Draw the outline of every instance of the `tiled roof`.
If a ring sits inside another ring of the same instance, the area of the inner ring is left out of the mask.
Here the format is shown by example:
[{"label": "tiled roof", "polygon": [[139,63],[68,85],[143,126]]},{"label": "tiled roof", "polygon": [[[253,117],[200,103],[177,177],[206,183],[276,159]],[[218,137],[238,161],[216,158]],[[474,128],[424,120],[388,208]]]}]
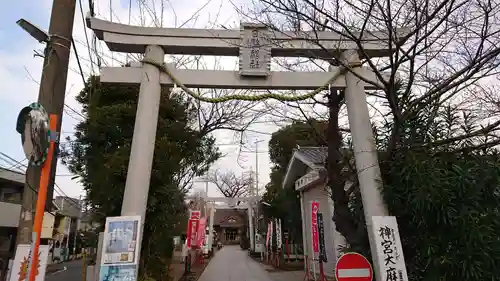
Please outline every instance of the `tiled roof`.
[{"label": "tiled roof", "polygon": [[328,148],[326,147],[300,147],[295,151],[309,161],[311,163],[317,165],[321,165],[325,164],[327,158],[328,152]]},{"label": "tiled roof", "polygon": [[323,169],[325,166],[328,154],[328,147],[298,147],[294,152],[293,156],[289,163],[285,177],[282,183],[284,187],[294,186],[294,182],[299,178],[307,173],[308,169]]}]

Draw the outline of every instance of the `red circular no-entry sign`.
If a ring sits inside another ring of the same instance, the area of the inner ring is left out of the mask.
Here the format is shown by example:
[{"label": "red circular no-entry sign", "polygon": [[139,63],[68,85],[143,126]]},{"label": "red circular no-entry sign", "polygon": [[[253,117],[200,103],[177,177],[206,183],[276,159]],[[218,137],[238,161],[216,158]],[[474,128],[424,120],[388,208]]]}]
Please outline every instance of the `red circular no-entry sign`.
[{"label": "red circular no-entry sign", "polygon": [[373,275],[373,270],[371,265],[365,257],[360,254],[356,253],[347,253],[342,255],[337,262],[336,269],[336,275],[337,281],[372,281]]}]

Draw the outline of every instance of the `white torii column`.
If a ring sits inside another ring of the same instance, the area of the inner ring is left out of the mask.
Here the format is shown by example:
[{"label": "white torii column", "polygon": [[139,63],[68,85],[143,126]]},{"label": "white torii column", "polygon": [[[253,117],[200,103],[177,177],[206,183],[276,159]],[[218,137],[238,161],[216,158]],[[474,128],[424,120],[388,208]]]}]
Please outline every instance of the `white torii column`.
[{"label": "white torii column", "polygon": [[213,242],[213,232],[214,216],[216,211],[214,202],[210,204],[210,208],[209,215],[210,215],[209,222],[209,226],[208,243],[207,241],[208,249],[211,253],[212,252]]},{"label": "white torii column", "polygon": [[[128,168],[125,188],[121,212],[121,216],[127,216],[140,215],[142,220],[140,232],[140,240],[142,243],[142,234],[144,225],[148,196],[155,144],[158,117],[161,93],[160,78],[160,70],[154,65],[144,64],[142,68],[143,69],[138,101],[135,123]],[[164,63],[164,52],[162,48],[158,46],[147,46],[145,53],[145,59],[152,60],[159,63]]]},{"label": "white torii column", "polygon": [[254,251],[254,242],[255,234],[254,236],[253,218],[253,211],[251,202],[248,202],[248,211],[249,229],[250,246],[250,250],[253,251]]},{"label": "white torii column", "polygon": [[[380,263],[377,262],[378,257],[375,245],[374,232],[371,221],[371,216],[387,216],[388,212],[383,200],[380,190],[382,179],[378,159],[366,98],[364,86],[359,77],[358,77],[350,71],[345,74],[346,85],[345,96],[348,114],[348,118],[352,136],[355,160],[359,185],[370,244],[372,258],[376,267]],[[361,76],[363,72],[357,50],[352,50],[343,52],[342,58],[347,65],[352,65],[352,71]],[[381,269],[375,268],[376,273]]]}]

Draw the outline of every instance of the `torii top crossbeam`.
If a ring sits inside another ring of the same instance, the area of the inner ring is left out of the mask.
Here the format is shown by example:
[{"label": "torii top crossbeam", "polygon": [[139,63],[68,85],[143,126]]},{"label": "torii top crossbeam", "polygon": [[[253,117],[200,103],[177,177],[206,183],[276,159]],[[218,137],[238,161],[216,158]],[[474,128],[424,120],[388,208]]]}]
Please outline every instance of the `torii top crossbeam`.
[{"label": "torii top crossbeam", "polygon": [[[240,56],[239,71],[203,70],[176,69],[174,64],[169,66],[170,74],[160,73],[160,84],[168,87],[174,85],[172,76],[189,88],[247,89],[304,90],[315,90],[331,79],[332,73],[316,71],[310,72],[271,71],[270,66],[272,56],[295,57],[320,57],[326,59],[350,50],[356,50],[359,46],[353,41],[347,40],[337,33],[331,32],[302,32],[298,33],[288,32],[276,32],[263,25],[242,23],[241,30],[228,30],[142,27],[114,23],[94,18],[87,18],[87,24],[95,33],[98,38],[106,42],[111,51],[134,53],[145,53],[146,46],[159,46],[165,54],[211,55]],[[101,68],[101,82],[106,83],[131,84],[140,84],[142,77],[142,64],[124,68]],[[382,32],[365,32],[362,38],[363,54],[372,57],[386,56],[390,53],[387,44],[389,37]],[[370,68],[359,68],[360,74],[366,80],[360,81],[367,90],[382,88],[381,79],[388,79],[388,74],[376,75]],[[333,88],[343,89],[346,85],[344,79],[336,79],[328,84]],[[398,36],[404,36],[407,32],[402,28]],[[330,71],[333,72],[341,67],[331,67]],[[319,43],[313,43],[312,39],[318,39]]]},{"label": "torii top crossbeam", "polygon": [[[167,54],[233,56],[239,56],[239,48],[242,44],[242,30],[201,29],[179,28],[162,28],[134,26],[115,23],[94,18],[87,18],[87,26],[93,30],[99,39],[105,41],[111,51],[131,53],[144,53],[146,46],[151,45],[160,45]],[[339,54],[347,50],[359,49],[356,43],[335,32],[287,32],[269,31],[269,35],[271,47],[271,56],[282,57],[330,57],[334,54]],[[389,36],[386,32],[371,32],[365,31],[361,40],[364,52],[370,57],[383,57],[391,54],[387,44]],[[396,35],[403,36],[408,32],[404,29],[400,29]],[[353,32],[353,35],[358,37],[361,35]],[[254,26],[263,27],[262,25],[253,24]],[[313,43],[312,40],[318,40],[318,43]]]}]

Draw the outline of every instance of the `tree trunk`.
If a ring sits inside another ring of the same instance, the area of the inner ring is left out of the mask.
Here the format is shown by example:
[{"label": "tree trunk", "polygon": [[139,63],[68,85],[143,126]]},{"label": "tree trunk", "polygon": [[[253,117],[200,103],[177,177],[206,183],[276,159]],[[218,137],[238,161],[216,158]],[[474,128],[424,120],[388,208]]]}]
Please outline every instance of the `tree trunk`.
[{"label": "tree trunk", "polygon": [[334,203],[334,212],[333,219],[336,225],[336,229],[344,236],[351,249],[356,250],[361,250],[363,243],[360,239],[358,228],[355,218],[349,208],[349,195],[345,190],[346,179],[342,177],[341,151],[340,151],[342,143],[338,120],[344,94],[332,89],[328,96],[329,120],[327,132],[328,152],[326,167],[328,176],[328,185],[331,190],[331,198]]}]

